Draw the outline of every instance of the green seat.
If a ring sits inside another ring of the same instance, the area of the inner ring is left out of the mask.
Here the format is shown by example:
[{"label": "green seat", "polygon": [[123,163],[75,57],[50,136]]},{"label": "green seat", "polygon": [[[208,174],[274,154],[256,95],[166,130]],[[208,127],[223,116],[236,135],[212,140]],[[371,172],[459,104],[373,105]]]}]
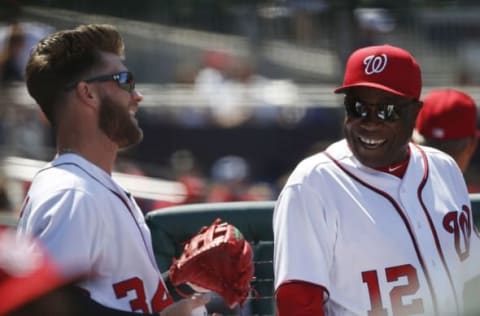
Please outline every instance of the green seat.
[{"label": "green seat", "polygon": [[273,251],[272,215],[275,201],[268,201],[264,202],[236,202],[195,204],[169,207],[149,212],[146,216],[146,221],[151,231],[155,256],[161,272],[167,271],[171,264],[172,258],[180,256],[183,250],[183,243],[199,231],[201,227],[210,225],[215,219],[219,218],[236,226],[251,243],[254,254],[255,268],[255,278],[252,284],[255,290],[251,298],[247,301],[252,315],[274,315],[273,292],[273,267],[272,263]]}]

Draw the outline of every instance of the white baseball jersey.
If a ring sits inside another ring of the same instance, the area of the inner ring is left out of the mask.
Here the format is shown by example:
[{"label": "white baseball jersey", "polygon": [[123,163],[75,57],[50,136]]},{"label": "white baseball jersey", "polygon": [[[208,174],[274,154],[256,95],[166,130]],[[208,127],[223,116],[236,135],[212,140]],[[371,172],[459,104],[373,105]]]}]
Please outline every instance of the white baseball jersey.
[{"label": "white baseball jersey", "polygon": [[144,220],[144,216],[132,197],[127,193],[103,170],[77,155],[66,154],[60,156],[36,174],[24,203],[18,226],[19,234],[27,233],[39,239],[66,275],[75,275],[80,272],[89,274],[89,279],[78,284],[90,293],[91,298],[103,305],[120,310],[147,313],[157,312],[171,303],[171,298],[166,289],[158,269],[154,256],[150,232]]},{"label": "white baseball jersey", "polygon": [[465,282],[480,273],[479,248],[479,236],[473,225],[471,206],[464,179],[457,165],[449,156],[435,149],[410,144],[411,154],[409,164],[403,179],[362,165],[352,154],[346,141],[342,140],[329,146],[325,152],[317,154],[302,161],[290,176],[277,202],[273,219],[275,288],[288,281],[298,280],[320,285],[326,289],[328,298],[324,308],[327,315],[461,315],[463,311],[462,295]]}]

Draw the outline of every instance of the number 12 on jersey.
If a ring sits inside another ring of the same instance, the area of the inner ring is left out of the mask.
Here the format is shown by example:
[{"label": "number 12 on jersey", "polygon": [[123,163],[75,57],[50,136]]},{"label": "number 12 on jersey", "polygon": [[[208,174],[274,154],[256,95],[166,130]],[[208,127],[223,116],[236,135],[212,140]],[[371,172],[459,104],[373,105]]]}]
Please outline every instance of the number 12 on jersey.
[{"label": "number 12 on jersey", "polygon": [[[390,290],[389,297],[391,307],[394,316],[417,314],[420,314],[424,312],[424,307],[421,299],[414,299],[408,304],[404,304],[402,301],[402,297],[415,294],[419,288],[418,276],[415,268],[412,265],[409,264],[403,265],[385,268],[385,275],[387,282],[394,282],[404,277],[407,281],[406,284],[395,286]],[[367,286],[369,294],[371,307],[368,313],[369,316],[389,316],[388,312],[382,300],[381,290],[377,270],[368,271],[362,272],[362,280]]]}]

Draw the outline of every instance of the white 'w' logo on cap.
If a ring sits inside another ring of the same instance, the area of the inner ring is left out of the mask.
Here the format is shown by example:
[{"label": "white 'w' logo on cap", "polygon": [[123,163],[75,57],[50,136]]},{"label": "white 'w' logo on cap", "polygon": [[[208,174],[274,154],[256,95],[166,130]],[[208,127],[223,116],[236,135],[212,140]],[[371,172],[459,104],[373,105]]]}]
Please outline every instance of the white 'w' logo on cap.
[{"label": "white 'w' logo on cap", "polygon": [[385,68],[387,64],[388,59],[386,54],[383,54],[379,55],[371,55],[366,57],[363,62],[365,66],[365,74],[369,75],[382,72]]}]

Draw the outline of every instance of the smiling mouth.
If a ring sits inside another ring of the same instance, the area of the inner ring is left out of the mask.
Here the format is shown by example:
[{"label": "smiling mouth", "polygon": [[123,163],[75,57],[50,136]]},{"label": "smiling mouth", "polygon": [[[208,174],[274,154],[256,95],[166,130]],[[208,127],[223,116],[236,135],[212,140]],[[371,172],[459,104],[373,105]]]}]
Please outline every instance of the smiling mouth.
[{"label": "smiling mouth", "polygon": [[374,149],[378,148],[383,145],[386,141],[385,139],[372,139],[361,137],[358,138],[358,139],[363,146],[369,149]]}]

